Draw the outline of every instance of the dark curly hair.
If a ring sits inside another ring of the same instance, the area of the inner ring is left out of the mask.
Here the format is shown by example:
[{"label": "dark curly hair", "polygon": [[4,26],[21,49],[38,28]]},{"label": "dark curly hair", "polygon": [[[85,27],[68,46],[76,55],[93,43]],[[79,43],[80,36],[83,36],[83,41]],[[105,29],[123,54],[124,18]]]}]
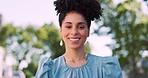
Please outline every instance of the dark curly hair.
[{"label": "dark curly hair", "polygon": [[75,11],[83,15],[87,22],[88,26],[88,28],[90,28],[91,22],[92,21],[95,19],[100,19],[100,16],[102,16],[102,10],[100,4],[97,0],[56,0],[55,2],[54,0],[54,5],[56,6],[55,10],[57,10],[57,16],[59,13],[59,23],[61,28],[62,22],[63,21],[65,17],[68,12]]}]

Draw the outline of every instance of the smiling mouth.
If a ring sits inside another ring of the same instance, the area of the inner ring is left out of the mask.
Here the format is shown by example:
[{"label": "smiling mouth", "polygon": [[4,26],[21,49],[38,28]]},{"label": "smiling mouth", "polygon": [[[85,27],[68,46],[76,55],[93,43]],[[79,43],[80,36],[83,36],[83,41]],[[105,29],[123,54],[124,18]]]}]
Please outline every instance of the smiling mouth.
[{"label": "smiling mouth", "polygon": [[81,39],[79,38],[68,38],[70,41],[75,42],[79,41]]}]

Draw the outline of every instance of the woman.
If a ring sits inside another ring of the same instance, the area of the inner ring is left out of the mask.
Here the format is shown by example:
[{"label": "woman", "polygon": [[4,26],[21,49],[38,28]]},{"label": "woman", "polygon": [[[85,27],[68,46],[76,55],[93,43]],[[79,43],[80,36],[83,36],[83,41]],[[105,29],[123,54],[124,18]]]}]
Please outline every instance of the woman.
[{"label": "woman", "polygon": [[57,14],[59,14],[59,23],[61,28],[60,29],[60,33],[62,37],[65,44],[66,49],[65,53],[61,56],[53,60],[52,61],[49,57],[45,57],[40,60],[39,66],[38,70],[36,74],[36,78],[122,78],[121,70],[117,59],[112,57],[101,57],[93,55],[84,51],[84,44],[86,40],[89,35],[90,28],[91,22],[92,21],[96,18],[96,19],[100,18],[101,14],[102,11],[99,3],[95,0],[58,0],[54,2],[54,3],[56,7],[55,10],[57,10]]}]

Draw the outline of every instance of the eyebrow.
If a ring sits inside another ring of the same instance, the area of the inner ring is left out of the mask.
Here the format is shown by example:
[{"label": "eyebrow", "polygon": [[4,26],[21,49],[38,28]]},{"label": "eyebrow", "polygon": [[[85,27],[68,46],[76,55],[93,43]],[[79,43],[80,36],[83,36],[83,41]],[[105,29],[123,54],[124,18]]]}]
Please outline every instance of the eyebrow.
[{"label": "eyebrow", "polygon": [[[76,24],[87,24],[84,22],[79,22]],[[65,24],[72,24],[72,22],[65,22]]]},{"label": "eyebrow", "polygon": [[84,22],[78,22],[78,24],[87,24]]},{"label": "eyebrow", "polygon": [[65,24],[73,24],[70,22],[65,22]]}]

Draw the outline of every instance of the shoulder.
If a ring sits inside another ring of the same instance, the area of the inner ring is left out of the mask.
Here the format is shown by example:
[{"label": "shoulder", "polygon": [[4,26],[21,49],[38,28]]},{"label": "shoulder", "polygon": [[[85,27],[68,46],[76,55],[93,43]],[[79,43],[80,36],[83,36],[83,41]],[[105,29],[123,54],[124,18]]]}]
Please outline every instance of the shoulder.
[{"label": "shoulder", "polygon": [[35,78],[53,78],[53,72],[57,72],[59,68],[60,69],[64,64],[63,60],[64,62],[63,57],[64,56],[61,56],[53,60],[49,57],[43,57],[40,59],[38,67]]},{"label": "shoulder", "polygon": [[118,59],[115,57],[109,56],[101,57],[103,56],[98,56],[91,54],[90,53],[91,59],[93,59],[95,61],[99,61],[99,63],[108,64],[113,64],[111,63],[119,64]]},{"label": "shoulder", "polygon": [[108,56],[106,57],[102,57],[102,62],[106,64],[115,64],[119,65],[119,62],[117,58],[116,57]]},{"label": "shoulder", "polygon": [[47,65],[51,65],[56,64],[60,62],[61,62],[62,58],[62,56],[59,57],[52,60],[50,57],[45,56],[43,57],[39,60],[39,65],[46,64]]},{"label": "shoulder", "polygon": [[103,74],[105,77],[106,78],[122,78],[122,73],[118,59],[114,57],[104,57],[102,61],[102,68]]},{"label": "shoulder", "polygon": [[[37,68],[37,70],[35,78],[37,78],[44,77],[48,76],[48,72],[51,72],[52,69],[51,69],[53,65],[53,63],[50,57],[45,56],[43,57],[39,60],[38,70]],[[47,77],[47,78],[48,78],[49,77]]]},{"label": "shoulder", "polygon": [[95,63],[99,64],[98,67],[99,65],[98,69],[101,73],[102,72],[103,77],[106,78],[122,78],[122,74],[119,62],[117,58],[116,57],[108,56],[105,57],[93,55],[91,53],[91,56],[93,59]]},{"label": "shoulder", "polygon": [[52,63],[52,61],[50,57],[45,56],[43,57],[39,60],[39,64],[48,64]]}]

